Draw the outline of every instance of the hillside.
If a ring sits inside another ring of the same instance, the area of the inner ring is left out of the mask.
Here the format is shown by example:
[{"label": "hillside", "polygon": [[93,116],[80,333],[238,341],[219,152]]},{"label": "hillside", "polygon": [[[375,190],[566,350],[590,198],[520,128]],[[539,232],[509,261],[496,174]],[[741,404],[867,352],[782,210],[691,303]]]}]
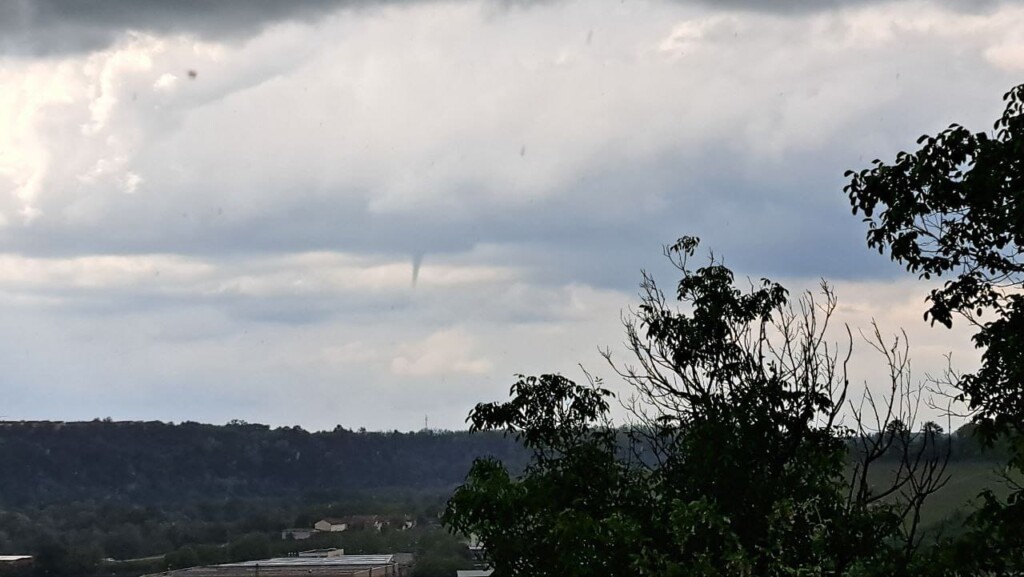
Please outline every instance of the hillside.
[{"label": "hillside", "polygon": [[[447,543],[435,521],[453,487],[461,483],[474,458],[491,455],[515,469],[525,466],[528,455],[513,442],[497,434],[425,431],[413,433],[352,431],[341,428],[326,433],[242,423],[221,426],[193,423],[90,421],[86,422],[0,422],[0,544],[0,553],[35,553],[53,549],[94,564],[103,557],[123,559],[177,552],[166,561],[147,563],[147,571],[190,562],[219,562],[264,556],[290,544],[278,540],[281,528],[307,526],[324,515],[369,514],[411,514],[423,527],[411,534],[394,533],[374,541],[355,534],[328,545],[369,553],[419,547],[416,543]],[[997,455],[986,453],[964,433],[953,436],[953,460],[950,465],[951,483],[925,506],[925,526],[936,527],[944,519],[961,519],[971,500],[985,487],[997,488]],[[872,477],[879,483],[886,482],[886,466],[882,462]]]},{"label": "hillside", "polygon": [[[96,420],[89,422],[1,422],[0,432],[0,510],[81,502],[106,503],[130,506],[165,506],[222,502],[229,499],[329,502],[341,495],[386,490],[445,492],[462,482],[474,458],[494,455],[514,470],[526,466],[527,454],[513,441],[495,433],[424,431],[410,433],[350,431],[340,427],[328,432],[309,432],[297,427],[278,428],[238,422],[226,425]],[[986,453],[966,434],[955,434],[950,472],[953,477],[943,499],[960,505],[996,478],[990,472],[1000,460],[999,455]]]},{"label": "hillside", "polygon": [[285,498],[401,487],[405,489],[447,489],[461,482],[474,458],[490,454],[516,467],[525,463],[525,454],[511,441],[494,434],[469,434],[465,432],[356,432],[337,427],[334,431],[310,433],[300,428],[271,428],[264,425],[238,423],[221,426],[194,423],[130,422],[93,421],[89,422],[4,422],[0,426],[0,508],[10,509],[73,501],[94,501],[141,505],[163,505],[236,499]]}]

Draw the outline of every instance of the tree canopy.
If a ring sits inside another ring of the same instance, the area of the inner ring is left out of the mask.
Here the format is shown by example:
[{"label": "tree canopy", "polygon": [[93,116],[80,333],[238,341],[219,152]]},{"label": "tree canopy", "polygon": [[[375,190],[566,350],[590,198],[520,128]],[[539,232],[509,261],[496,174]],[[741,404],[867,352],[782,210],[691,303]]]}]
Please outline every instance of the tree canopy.
[{"label": "tree canopy", "polygon": [[1024,297],[1019,290],[1024,284],[1024,84],[1006,93],[1004,114],[994,124],[994,134],[974,133],[956,123],[934,137],[926,135],[918,139],[921,148],[914,153],[900,152],[892,164],[875,159],[871,168],[846,172],[851,181],[845,188],[856,214],[861,212],[869,226],[867,244],[925,278],[945,278],[943,285],[931,291],[925,317],[950,327],[956,314],[976,327],[975,344],[984,349],[983,366],[976,374],[966,376],[959,384],[989,435],[1008,428],[1024,434],[1024,389],[1020,385],[1024,376],[1024,340]]},{"label": "tree canopy", "polygon": [[[973,416],[970,432],[1006,452],[1010,498],[1000,500],[991,489],[982,493],[982,506],[968,518],[968,529],[921,556],[920,512],[923,501],[945,484],[948,447],[940,447],[941,428],[930,422],[917,430],[897,399],[913,398],[906,370],[906,348],[885,343],[876,326],[871,344],[882,354],[893,376],[887,399],[867,396],[868,410],[853,402],[854,427],[837,425],[836,414],[848,399],[847,350],[830,344],[825,332],[836,301],[826,286],[819,301],[807,295],[793,303],[783,287],[766,280],[746,291],[736,288],[732,271],[715,261],[693,271],[687,266],[698,240],[685,237],[665,251],[682,273],[672,304],[645,273],[641,289],[642,303],[626,323],[627,344],[636,358],[631,365],[612,364],[636,393],[624,402],[636,421],[617,433],[607,423],[609,392],[595,385],[580,386],[558,375],[523,378],[512,389],[509,403],[481,405],[471,414],[474,430],[502,430],[522,439],[534,456],[524,475],[512,475],[497,459],[478,461],[449,504],[444,521],[453,529],[481,536],[499,574],[837,575],[890,574],[1014,573],[1024,567],[1024,421],[1024,86],[1005,94],[1006,107],[990,133],[973,132],[955,123],[937,135],[920,137],[916,152],[900,152],[891,164],[876,159],[868,169],[847,172],[849,201],[868,225],[867,244],[925,279],[942,281],[928,296],[924,318],[948,327],[964,321],[974,328],[973,342],[982,352],[980,369],[963,375],[951,369],[946,380]],[[869,482],[868,470],[883,456],[895,453],[900,464],[886,487]],[[852,472],[842,463],[853,458]]]},{"label": "tree canopy", "polygon": [[[921,136],[916,153],[900,152],[891,164],[875,159],[869,169],[846,172],[851,181],[845,188],[855,214],[861,213],[868,224],[867,243],[925,279],[942,278],[944,283],[930,292],[925,317],[949,327],[957,317],[974,327],[973,343],[983,351],[979,370],[954,377],[951,383],[959,392],[958,398],[967,403],[980,434],[991,444],[1000,439],[1010,448],[1009,468],[1024,472],[1024,252],[1024,84],[1004,94],[1005,110],[993,127],[993,133],[973,132],[955,123],[935,136]],[[970,540],[959,547],[980,569],[1004,571],[1024,564],[1024,492],[1019,485],[1007,503],[999,502],[990,492],[984,495],[986,505],[973,519],[975,529]]]},{"label": "tree canopy", "polygon": [[[673,304],[645,273],[639,308],[626,324],[627,344],[635,358],[628,365],[611,364],[636,393],[625,402],[634,420],[628,428],[614,428],[608,421],[610,392],[596,378],[581,386],[560,375],[521,377],[512,387],[509,402],[481,404],[469,415],[473,430],[502,430],[523,442],[534,457],[522,476],[512,474],[496,459],[479,459],[448,505],[443,521],[453,530],[479,537],[499,575],[821,575],[890,574],[915,567],[920,536],[914,517],[922,502],[944,483],[941,452],[922,450],[935,444],[937,428],[912,432],[912,415],[890,409],[857,456],[853,475],[847,466],[851,437],[859,431],[840,425],[837,417],[850,389],[846,369],[849,349],[830,343],[827,330],[837,302],[827,284],[819,297],[807,294],[793,302],[783,287],[766,279],[744,291],[737,287],[732,271],[716,260],[695,269],[690,266],[698,240],[686,236],[665,251],[681,273]],[[887,487],[868,486],[865,474],[881,453],[902,445],[905,465]],[[896,361],[893,395],[906,393]]]}]

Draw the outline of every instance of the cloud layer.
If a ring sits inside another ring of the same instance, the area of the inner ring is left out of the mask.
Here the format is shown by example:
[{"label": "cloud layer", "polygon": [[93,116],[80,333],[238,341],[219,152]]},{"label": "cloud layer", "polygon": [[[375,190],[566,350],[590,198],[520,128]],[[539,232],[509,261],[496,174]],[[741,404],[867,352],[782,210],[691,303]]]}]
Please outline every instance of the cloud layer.
[{"label": "cloud layer", "polygon": [[[15,323],[0,333],[0,354],[9,370],[0,385],[15,417],[85,418],[95,416],[264,420],[313,426],[415,427],[429,411],[434,423],[455,427],[475,401],[501,395],[512,373],[572,369],[601,346],[619,342],[617,316],[630,302],[641,267],[665,273],[658,247],[682,234],[697,234],[743,274],[774,276],[808,287],[821,275],[838,280],[853,294],[898,286],[872,313],[918,322],[922,288],[906,284],[899,270],[864,249],[862,225],[848,215],[841,173],[911,146],[918,135],[956,122],[987,129],[1024,65],[1024,8],[995,2],[974,9],[958,2],[784,3],[769,12],[741,2],[415,2],[191,3],[140,2],[130,10],[55,1],[5,4],[0,20],[0,306]],[[51,395],[75,400],[54,413]]]}]

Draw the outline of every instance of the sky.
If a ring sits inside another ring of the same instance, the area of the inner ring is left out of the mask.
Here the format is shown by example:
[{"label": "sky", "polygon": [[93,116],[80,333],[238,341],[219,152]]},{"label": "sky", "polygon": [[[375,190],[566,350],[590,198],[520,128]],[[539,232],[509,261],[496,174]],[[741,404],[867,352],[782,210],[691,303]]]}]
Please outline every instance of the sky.
[{"label": "sky", "polygon": [[[628,394],[598,352],[608,346],[624,362],[622,319],[636,303],[642,269],[670,288],[678,278],[661,255],[663,245],[694,234],[742,278],[771,277],[798,294],[827,278],[839,296],[838,323],[850,323],[855,336],[875,319],[886,336],[907,331],[916,379],[941,372],[950,353],[955,367],[968,371],[977,361],[966,331],[930,327],[922,319],[927,286],[864,245],[864,226],[843,194],[844,172],[913,148],[916,139],[956,123],[990,132],[1005,92],[1020,81],[1024,65],[1024,6],[1014,2],[593,0],[306,0],[135,0],[9,0],[0,9],[0,419],[246,421],[320,429],[464,428],[466,415],[476,402],[502,400],[518,373],[558,372],[582,380],[584,367],[620,394]],[[885,380],[877,356],[857,342],[855,383],[871,387]]]}]

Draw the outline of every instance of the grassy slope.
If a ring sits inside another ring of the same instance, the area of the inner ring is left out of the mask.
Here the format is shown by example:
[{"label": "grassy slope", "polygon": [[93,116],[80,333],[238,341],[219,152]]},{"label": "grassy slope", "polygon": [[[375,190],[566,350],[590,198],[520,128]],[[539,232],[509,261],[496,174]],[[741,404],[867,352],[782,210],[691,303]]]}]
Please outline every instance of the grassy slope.
[{"label": "grassy slope", "polygon": [[[937,528],[945,519],[954,525],[975,507],[978,501],[977,497],[984,489],[991,489],[999,497],[1007,496],[1009,491],[1000,475],[1000,465],[997,461],[981,460],[965,460],[951,462],[947,470],[950,480],[942,489],[927,500],[922,511],[922,528]],[[873,470],[870,476],[872,485],[883,486],[894,474],[890,468],[883,466]],[[955,530],[955,526],[951,526],[949,530]]]}]

